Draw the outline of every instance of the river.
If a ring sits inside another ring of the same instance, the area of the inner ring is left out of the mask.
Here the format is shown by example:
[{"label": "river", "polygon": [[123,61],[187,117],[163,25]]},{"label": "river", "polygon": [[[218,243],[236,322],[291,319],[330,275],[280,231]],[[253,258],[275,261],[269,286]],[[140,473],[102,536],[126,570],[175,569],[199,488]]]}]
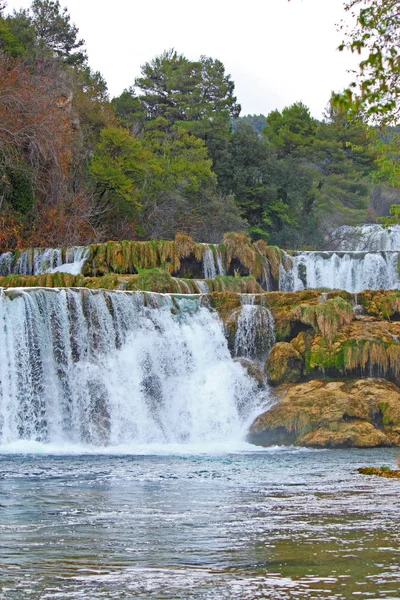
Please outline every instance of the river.
[{"label": "river", "polygon": [[359,465],[396,465],[398,450],[311,450],[295,448],[256,449],[244,443],[237,448],[201,446],[138,446],[132,454],[114,454],[62,451],[37,443],[25,443],[25,447],[1,453],[0,496],[0,596],[6,600],[47,599],[103,599],[212,600],[295,599],[400,598],[399,532],[400,502],[400,481],[362,476],[355,471]]}]

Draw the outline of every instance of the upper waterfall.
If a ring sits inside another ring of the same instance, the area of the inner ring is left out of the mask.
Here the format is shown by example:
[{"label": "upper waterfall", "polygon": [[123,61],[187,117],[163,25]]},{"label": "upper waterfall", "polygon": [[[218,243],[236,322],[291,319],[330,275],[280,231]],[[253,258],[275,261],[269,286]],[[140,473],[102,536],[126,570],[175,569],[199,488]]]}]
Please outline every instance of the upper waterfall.
[{"label": "upper waterfall", "polygon": [[330,245],[332,250],[345,251],[361,251],[370,252],[393,251],[400,251],[400,225],[394,225],[388,228],[385,228],[377,224],[369,224],[355,227],[345,226],[338,228],[332,232]]},{"label": "upper waterfall", "polygon": [[0,290],[0,445],[8,444],[19,440],[104,446],[125,444],[221,442],[242,439],[248,424],[261,402],[255,383],[230,355],[222,323],[216,313],[201,305],[199,297],[180,298],[162,294],[38,288]]},{"label": "upper waterfall", "polygon": [[398,252],[298,252],[291,258],[291,266],[286,270],[281,267],[280,276],[280,290],[285,291],[296,291],[309,288],[318,288],[341,289],[352,293],[356,293],[366,289],[400,289],[400,283],[398,269]]}]

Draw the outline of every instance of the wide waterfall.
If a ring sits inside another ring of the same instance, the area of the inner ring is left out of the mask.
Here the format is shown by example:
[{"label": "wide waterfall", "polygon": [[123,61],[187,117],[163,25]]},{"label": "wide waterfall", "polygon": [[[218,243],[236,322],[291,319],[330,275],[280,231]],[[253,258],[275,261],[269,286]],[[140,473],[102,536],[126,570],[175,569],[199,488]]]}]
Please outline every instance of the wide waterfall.
[{"label": "wide waterfall", "polygon": [[81,271],[83,264],[89,253],[89,249],[85,247],[77,246],[63,249],[61,248],[34,248],[17,252],[6,252],[0,255],[0,275],[18,274],[19,275],[38,275],[46,273],[63,272],[70,273],[77,276]]},{"label": "wide waterfall", "polygon": [[223,325],[216,313],[201,304],[201,297],[175,297],[161,294],[73,289],[14,289],[4,290],[0,290],[0,446],[20,441],[101,446],[162,443],[182,443],[225,442],[242,439],[250,422],[265,401],[241,365],[231,359],[224,333]]},{"label": "wide waterfall", "polygon": [[318,288],[341,289],[349,292],[356,293],[366,289],[400,289],[400,283],[398,269],[398,252],[298,252],[292,258],[292,266],[286,270],[281,267],[279,287],[283,291],[296,291],[309,288]]}]

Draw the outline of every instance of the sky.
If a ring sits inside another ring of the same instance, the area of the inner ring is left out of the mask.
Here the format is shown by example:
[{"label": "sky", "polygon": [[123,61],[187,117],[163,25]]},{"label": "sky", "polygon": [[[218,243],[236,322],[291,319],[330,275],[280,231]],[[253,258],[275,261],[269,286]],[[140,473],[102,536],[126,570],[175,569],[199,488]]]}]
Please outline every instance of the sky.
[{"label": "sky", "polygon": [[[298,101],[306,103],[314,117],[321,118],[332,91],[341,91],[352,80],[348,70],[356,65],[354,58],[349,53],[336,51],[343,38],[336,25],[345,17],[342,0],[249,0],[240,2],[232,0],[153,0],[61,0],[61,6],[67,6],[72,21],[79,27],[80,37],[85,38],[90,67],[101,72],[107,82],[111,97],[119,95],[123,90],[133,84],[136,76],[140,75],[140,66],[171,47],[193,60],[205,55],[220,59],[235,83],[236,95],[242,107],[242,114],[268,114],[271,110],[283,108]],[[31,0],[8,0],[8,10],[30,7]]]}]

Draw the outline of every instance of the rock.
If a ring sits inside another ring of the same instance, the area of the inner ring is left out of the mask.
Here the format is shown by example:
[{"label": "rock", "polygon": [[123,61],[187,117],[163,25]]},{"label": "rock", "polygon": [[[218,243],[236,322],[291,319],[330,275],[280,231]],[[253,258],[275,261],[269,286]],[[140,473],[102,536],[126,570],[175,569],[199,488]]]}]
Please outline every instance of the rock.
[{"label": "rock", "polygon": [[374,475],[386,478],[400,478],[400,469],[393,470],[386,466],[383,466],[379,468],[373,467],[363,467],[356,469],[360,474],[369,475],[369,476]]},{"label": "rock", "polygon": [[317,335],[310,341],[305,354],[306,362],[306,373],[314,374],[318,371],[335,378],[344,374],[356,377],[365,376],[386,377],[396,382],[400,377],[400,322],[377,321],[371,317],[360,317],[348,326],[341,329],[331,343],[321,335]]},{"label": "rock", "polygon": [[337,424],[337,429],[333,430],[326,428],[322,428],[305,435],[298,441],[298,445],[318,448],[338,448],[361,447],[379,447],[392,445],[389,438],[381,431],[368,422],[362,421],[355,421],[353,422],[345,422]]},{"label": "rock", "polygon": [[400,445],[400,388],[383,379],[365,379],[363,380],[324,382],[317,380],[295,385],[282,385],[276,389],[278,401],[271,409],[258,417],[250,427],[248,441],[257,445],[286,444],[293,444],[305,446],[334,448],[343,447],[372,447]]},{"label": "rock", "polygon": [[268,375],[268,380],[271,385],[278,385],[281,383],[293,383],[299,381],[301,378],[303,370],[304,362],[303,358],[299,351],[290,343],[284,342],[279,342],[274,345],[270,355],[266,363],[265,368]]}]

